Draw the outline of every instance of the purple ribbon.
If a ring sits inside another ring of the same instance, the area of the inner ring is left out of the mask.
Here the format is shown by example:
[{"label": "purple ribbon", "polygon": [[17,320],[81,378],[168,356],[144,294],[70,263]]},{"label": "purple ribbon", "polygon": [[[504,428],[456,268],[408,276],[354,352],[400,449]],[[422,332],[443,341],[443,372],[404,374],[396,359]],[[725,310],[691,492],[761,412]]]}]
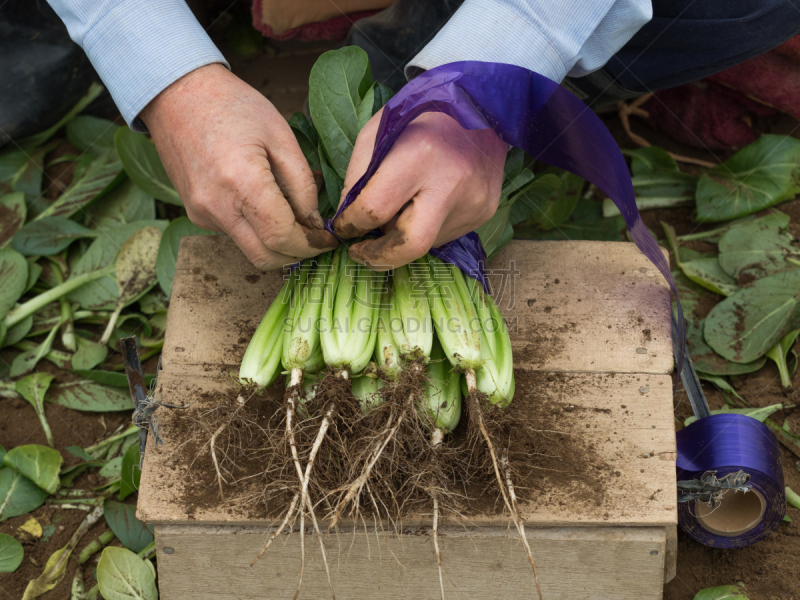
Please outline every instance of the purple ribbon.
[{"label": "purple ribbon", "polygon": [[[775,437],[766,425],[751,417],[738,414],[716,414],[698,420],[676,433],[678,453],[676,463],[678,481],[697,480],[707,473],[715,470],[717,479],[741,470],[751,475],[748,483],[764,498],[766,506],[759,520],[758,500],[753,491],[747,492],[748,498],[755,506],[750,509],[755,522],[747,531],[724,533],[709,528],[709,524],[697,517],[698,512],[695,500],[679,504],[678,513],[679,524],[690,537],[705,545],[720,548],[737,548],[749,545],[766,537],[782,523],[786,509],[786,505],[780,447]],[[722,505],[740,499],[742,492],[731,491],[726,492],[721,501]],[[748,513],[739,508],[740,518]]]},{"label": "purple ribbon", "polygon": [[[492,128],[504,142],[522,149],[536,159],[576,174],[593,184],[611,198],[623,216],[633,241],[663,275],[677,298],[677,292],[668,263],[656,241],[641,219],[636,203],[629,170],[616,142],[602,121],[581,101],[560,85],[545,77],[518,66],[495,63],[465,61],[443,65],[421,74],[402,88],[384,107],[372,157],[365,173],[351,189],[327,228],[332,232],[332,222],[356,199],[407,125],[424,112],[442,112],[453,118],[467,130]],[[474,232],[429,252],[442,260],[455,264],[488,287],[485,271],[485,254]],[[681,353],[677,360],[678,382],[685,349],[685,321],[678,299],[678,331]]]}]

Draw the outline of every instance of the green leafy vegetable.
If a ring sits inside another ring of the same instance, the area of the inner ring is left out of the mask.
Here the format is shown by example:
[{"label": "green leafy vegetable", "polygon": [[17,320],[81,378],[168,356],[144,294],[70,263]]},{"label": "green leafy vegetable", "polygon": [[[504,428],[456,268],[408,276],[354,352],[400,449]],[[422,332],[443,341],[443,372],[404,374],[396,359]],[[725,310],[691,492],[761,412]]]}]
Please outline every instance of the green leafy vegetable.
[{"label": "green leafy vegetable", "polygon": [[73,369],[80,370],[89,370],[102,363],[106,358],[108,354],[108,349],[105,344],[94,342],[81,337],[76,337],[77,349],[72,358],[71,363]]},{"label": "green leafy vegetable", "polygon": [[795,342],[800,334],[800,328],[790,332],[780,340],[780,342],[767,351],[766,356],[775,362],[778,367],[781,379],[781,385],[784,387],[792,387],[790,371],[787,362],[787,357]]},{"label": "green leafy vegetable", "polygon": [[186,217],[179,217],[171,222],[165,230],[160,242],[157,254],[157,276],[159,285],[168,297],[171,293],[180,241],[184,236],[195,235],[214,235],[214,233],[196,226]]},{"label": "green leafy vegetable", "polygon": [[83,152],[98,156],[114,147],[114,135],[120,127],[109,120],[86,115],[76,117],[67,123],[65,130],[67,137],[71,143]]},{"label": "green leafy vegetable", "polygon": [[707,588],[698,592],[695,596],[693,600],[749,600],[742,592],[742,588],[738,586],[730,585],[728,586],[722,586],[711,588]]},{"label": "green leafy vegetable", "polygon": [[111,529],[124,546],[134,552],[140,552],[153,542],[153,526],[144,525],[136,516],[136,506],[121,503],[108,499],[104,503],[104,513],[105,519]]},{"label": "green leafy vegetable", "polygon": [[51,382],[55,378],[51,375],[46,373],[35,373],[17,381],[15,385],[18,393],[33,406],[44,431],[48,444],[54,448],[54,442],[50,427],[45,415],[44,406],[44,399]]},{"label": "green leafy vegetable", "polygon": [[0,521],[30,512],[42,505],[49,494],[16,470],[0,465]]},{"label": "green leafy vegetable", "polygon": [[752,144],[744,148],[728,160],[704,173],[700,178],[697,188],[697,216],[699,221],[723,221],[745,216],[794,197],[800,190],[800,141],[788,136],[763,135]]},{"label": "green leafy vegetable", "polygon": [[84,227],[78,223],[65,217],[55,216],[34,220],[22,228],[15,236],[12,243],[12,247],[25,256],[35,256],[57,254],[69,246],[74,240],[82,238],[93,238],[99,236],[98,232]]},{"label": "green leafy vegetable", "polygon": [[70,217],[83,208],[113,188],[123,178],[122,165],[114,150],[109,150],[108,152],[94,159],[85,171],[75,179],[59,198],[36,216],[36,220],[50,217]]},{"label": "green leafy vegetable", "polygon": [[16,192],[0,196],[0,248],[6,247],[16,233],[23,225],[26,219],[27,211],[24,194],[20,192]]},{"label": "green leafy vegetable", "polygon": [[788,486],[786,486],[785,491],[787,502],[796,509],[800,509],[800,496],[795,492]]},{"label": "green leafy vegetable", "polygon": [[[28,264],[24,257],[18,252],[10,248],[0,249],[0,280],[3,284],[0,288],[0,318],[5,317],[9,311],[23,294],[27,284],[28,274]],[[11,323],[6,323],[7,328],[11,326]]]},{"label": "green leafy vegetable", "polygon": [[[101,370],[72,370],[74,374],[87,380],[95,382],[103,385],[120,388],[128,389],[127,376],[123,373]],[[149,386],[156,375],[145,375],[145,383]]]},{"label": "green leafy vegetable", "polygon": [[796,239],[783,228],[776,226],[773,221],[760,221],[732,229],[723,234],[719,242],[719,264],[726,273],[734,278],[743,278],[750,281],[795,268],[799,263],[792,265],[786,259],[800,260],[800,247],[796,246]]},{"label": "green leafy vegetable", "polygon": [[[794,407],[795,405],[791,404],[777,403],[766,407],[735,409],[730,408],[726,405],[718,410],[712,410],[710,414],[739,414],[753,418],[759,421],[763,422],[774,413],[778,411]],[[686,426],[696,421],[696,416],[691,416],[684,421]]]},{"label": "green leafy vegetable", "polygon": [[20,565],[24,556],[24,550],[22,545],[13,537],[4,533],[0,533],[0,573],[7,573],[14,572]]},{"label": "green leafy vegetable", "polygon": [[727,297],[735,293],[739,288],[735,279],[723,270],[717,257],[710,258],[702,258],[686,262],[679,262],[679,265],[684,274],[691,280],[705,288],[713,292]]},{"label": "green leafy vegetable", "polygon": [[313,172],[321,170],[320,156],[318,152],[319,136],[316,130],[303,113],[297,111],[289,120],[288,122],[309,165]]},{"label": "green leafy vegetable", "polygon": [[100,592],[105,600],[158,600],[158,594],[153,573],[143,560],[129,550],[116,547],[106,547],[103,551],[97,569],[97,578]]},{"label": "green leafy vegetable", "polygon": [[93,228],[103,230],[138,221],[147,221],[156,219],[155,199],[149,195],[127,178],[112,190],[99,202],[94,203],[86,209],[88,217],[86,222]]},{"label": "green leafy vegetable", "polygon": [[155,147],[145,135],[134,132],[127,127],[122,127],[115,133],[115,147],[127,175],[140,188],[149,195],[166,203],[182,206],[182,201],[173,186],[162,164]]},{"label": "green leafy vegetable", "polygon": [[704,336],[711,348],[726,359],[742,363],[750,362],[762,356],[789,332],[800,327],[800,270],[794,270],[759,279],[750,287],[742,289],[715,306],[706,318]]},{"label": "green leafy vegetable", "polygon": [[[350,46],[322,54],[312,68],[309,79],[309,109],[312,120],[318,131],[322,133],[321,142],[330,163],[337,175],[343,180],[349,163],[355,141],[359,131],[359,105],[372,84],[372,76],[366,52],[358,47]],[[374,93],[369,100],[371,107],[374,102]]]},{"label": "green leafy vegetable", "polygon": [[35,444],[30,444],[16,447],[8,451],[4,458],[5,465],[27,477],[42,489],[53,495],[57,490],[59,485],[59,473],[62,462],[62,458],[59,452],[52,448]]},{"label": "green leafy vegetable", "polygon": [[137,492],[140,484],[141,472],[139,465],[141,459],[138,444],[133,444],[128,448],[123,457],[120,476],[121,478],[120,483],[119,500],[121,501],[131,494]]},{"label": "green leafy vegetable", "polygon": [[70,409],[88,412],[103,412],[133,410],[133,403],[129,392],[116,387],[111,387],[93,382],[70,382],[52,386],[49,391],[47,401],[55,403]]},{"label": "green leafy vegetable", "polygon": [[49,128],[43,131],[28,137],[20,141],[20,145],[28,152],[46,142],[60,129],[82,111],[103,92],[104,89],[102,85],[93,82],[89,87],[87,92],[76,104],[70,111]]}]

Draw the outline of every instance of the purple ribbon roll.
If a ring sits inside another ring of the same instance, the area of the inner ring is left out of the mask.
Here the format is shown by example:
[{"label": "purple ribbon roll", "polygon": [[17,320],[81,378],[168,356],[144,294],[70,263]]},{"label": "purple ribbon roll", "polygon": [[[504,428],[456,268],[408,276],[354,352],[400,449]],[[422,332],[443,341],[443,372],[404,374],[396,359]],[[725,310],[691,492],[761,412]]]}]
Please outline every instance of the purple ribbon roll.
[{"label": "purple ribbon roll", "polygon": [[[366,171],[350,190],[335,215],[328,223],[328,229],[333,232],[332,222],[356,199],[407,125],[425,112],[442,112],[453,118],[467,130],[492,128],[504,142],[522,149],[534,158],[576,174],[593,184],[611,198],[622,214],[634,243],[654,264],[668,282],[677,299],[677,292],[669,267],[658,244],[642,221],[636,203],[629,170],[616,142],[602,121],[582,102],[566,89],[548,78],[518,66],[485,62],[465,61],[443,65],[422,73],[402,88],[384,107],[372,156]],[[475,232],[430,251],[432,255],[456,265],[481,282],[488,291],[488,283],[485,273],[485,254]],[[677,364],[679,382],[685,344],[684,315],[678,301],[678,329],[680,354]]]},{"label": "purple ribbon roll", "polygon": [[778,442],[767,426],[754,418],[734,413],[712,415],[697,421],[677,433],[677,481],[698,480],[705,474],[715,471],[718,479],[741,470],[750,475],[749,485],[753,486],[750,492],[725,491],[716,510],[700,500],[692,500],[679,504],[678,515],[679,524],[690,537],[705,545],[720,548],[738,548],[752,544],[766,537],[780,525],[786,512],[786,503],[780,450]]}]

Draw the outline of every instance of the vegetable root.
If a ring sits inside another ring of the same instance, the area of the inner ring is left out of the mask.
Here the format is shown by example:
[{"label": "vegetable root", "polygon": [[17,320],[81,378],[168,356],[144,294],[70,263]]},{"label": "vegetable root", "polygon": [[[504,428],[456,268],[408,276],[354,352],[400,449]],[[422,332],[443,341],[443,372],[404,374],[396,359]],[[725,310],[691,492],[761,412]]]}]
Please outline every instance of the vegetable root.
[{"label": "vegetable root", "polygon": [[[510,470],[507,466],[507,459],[505,464],[506,468],[506,482],[502,477],[497,456],[491,438],[485,424],[482,410],[480,406],[475,371],[469,368],[465,373],[469,398],[471,416],[475,416],[480,431],[485,441],[490,454],[499,489],[500,489],[504,502],[518,531],[529,562],[532,568],[536,585],[539,600],[542,600],[542,594],[534,561],[529,544],[525,535],[524,525],[517,509],[516,494],[513,495],[513,484],[509,488],[507,493],[507,485],[511,483]],[[511,494],[513,500],[508,500]]]},{"label": "vegetable root", "polygon": [[216,473],[220,496],[223,501],[225,500],[222,483],[224,481],[221,472],[216,454],[216,441],[219,435],[223,432],[238,413],[242,409],[246,402],[242,395],[237,396],[237,402],[239,405],[230,418],[217,429],[210,439],[210,450],[212,461],[214,465]]}]

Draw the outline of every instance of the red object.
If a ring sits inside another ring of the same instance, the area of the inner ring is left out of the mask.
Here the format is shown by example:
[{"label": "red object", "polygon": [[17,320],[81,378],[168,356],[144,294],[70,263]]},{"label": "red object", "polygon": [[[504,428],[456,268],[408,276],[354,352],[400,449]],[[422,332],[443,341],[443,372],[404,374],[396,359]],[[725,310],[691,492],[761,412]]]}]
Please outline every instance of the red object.
[{"label": "red object", "polygon": [[800,120],[800,36],[796,36],[773,50],[695,83],[659,91],[642,107],[650,113],[649,123],[657,129],[689,145],[714,149],[740,148],[755,140],[756,134],[751,128],[749,115],[773,115],[778,109]]},{"label": "red object", "polygon": [[374,14],[380,11],[362,11],[340,16],[326,21],[306,24],[283,32],[278,34],[274,33],[271,27],[262,21],[262,0],[253,0],[252,7],[253,26],[265,36],[279,41],[293,39],[300,41],[318,41],[323,40],[340,42],[344,40],[354,22],[363,18]]}]

